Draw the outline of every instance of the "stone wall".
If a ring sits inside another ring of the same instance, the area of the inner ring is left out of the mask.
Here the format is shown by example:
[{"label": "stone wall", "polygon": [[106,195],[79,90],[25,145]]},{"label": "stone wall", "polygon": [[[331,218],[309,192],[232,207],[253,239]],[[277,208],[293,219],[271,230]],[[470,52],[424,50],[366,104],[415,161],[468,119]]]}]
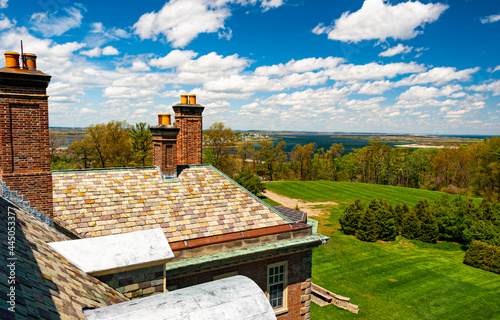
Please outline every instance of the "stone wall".
[{"label": "stone wall", "polygon": [[97,278],[131,299],[149,296],[155,294],[164,292],[164,275],[165,265],[160,265],[158,266],[150,267],[134,270],[121,272],[103,276],[98,276]]}]

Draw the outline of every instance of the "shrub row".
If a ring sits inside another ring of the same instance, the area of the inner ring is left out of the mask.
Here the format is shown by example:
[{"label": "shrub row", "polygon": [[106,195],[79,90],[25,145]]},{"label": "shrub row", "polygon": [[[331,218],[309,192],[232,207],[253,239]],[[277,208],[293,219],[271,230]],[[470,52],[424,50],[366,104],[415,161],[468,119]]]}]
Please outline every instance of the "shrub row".
[{"label": "shrub row", "polygon": [[500,246],[494,246],[478,241],[474,241],[469,247],[465,255],[464,259],[464,263],[474,267],[480,268],[489,271],[500,274]]}]

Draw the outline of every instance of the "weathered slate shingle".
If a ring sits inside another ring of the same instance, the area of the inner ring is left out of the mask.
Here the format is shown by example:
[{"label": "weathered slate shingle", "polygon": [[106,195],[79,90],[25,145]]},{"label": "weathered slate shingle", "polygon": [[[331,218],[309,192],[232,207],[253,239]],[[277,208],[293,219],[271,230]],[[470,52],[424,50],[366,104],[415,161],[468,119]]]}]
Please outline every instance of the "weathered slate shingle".
[{"label": "weathered slate shingle", "polygon": [[[0,234],[2,235],[0,251],[4,263],[0,264],[0,274],[2,278],[0,282],[0,292],[6,298],[14,290],[15,313],[10,312],[7,308],[11,306],[4,300],[0,307],[0,319],[86,319],[82,312],[82,308],[97,308],[129,300],[123,295],[91,276],[79,270],[46,244],[49,242],[69,240],[69,238],[43,223],[30,214],[19,209],[4,199],[0,197]],[[9,225],[9,211],[11,217],[15,216],[15,225]],[[10,284],[8,278],[11,273],[14,282]],[[8,241],[12,240],[13,247],[9,248]],[[12,269],[8,263],[14,263]]]},{"label": "weathered slate shingle", "polygon": [[196,166],[182,170],[176,181],[163,181],[155,168],[121,169],[57,172],[53,173],[55,220],[73,232],[83,237],[93,237],[148,229],[158,227],[162,228],[169,242],[174,242],[281,225],[290,223],[267,206],[259,201],[209,166]]}]

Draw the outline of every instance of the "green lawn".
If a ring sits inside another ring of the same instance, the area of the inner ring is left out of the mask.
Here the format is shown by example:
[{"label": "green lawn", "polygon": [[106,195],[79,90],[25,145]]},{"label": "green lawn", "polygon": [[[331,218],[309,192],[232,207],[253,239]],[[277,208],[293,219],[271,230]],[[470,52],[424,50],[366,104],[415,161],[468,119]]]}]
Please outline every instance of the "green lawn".
[{"label": "green lawn", "polygon": [[393,203],[406,201],[411,207],[418,199],[425,197],[432,201],[441,195],[441,193],[420,190],[365,184],[338,182],[274,182],[266,184],[268,189],[286,196],[312,202],[334,201],[342,205],[332,208],[330,216],[318,217],[321,232],[331,237],[328,243],[313,250],[313,282],[333,292],[351,298],[351,302],[359,306],[361,312],[357,315],[330,305],[322,308],[312,303],[312,320],[343,319],[500,319],[500,275],[467,266],[462,263],[464,252],[458,244],[446,243],[428,244],[417,241],[410,241],[400,238],[391,243],[368,243],[360,241],[352,236],[345,236],[338,229],[338,219],[346,202],[359,198],[366,202],[373,198],[384,198]]}]

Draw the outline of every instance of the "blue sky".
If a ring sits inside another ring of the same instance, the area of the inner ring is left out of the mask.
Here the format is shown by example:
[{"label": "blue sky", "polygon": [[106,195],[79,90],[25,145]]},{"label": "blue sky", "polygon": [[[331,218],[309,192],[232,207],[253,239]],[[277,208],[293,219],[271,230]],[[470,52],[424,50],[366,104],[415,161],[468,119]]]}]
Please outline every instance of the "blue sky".
[{"label": "blue sky", "polygon": [[118,1],[24,0],[0,0],[0,48],[4,51],[20,51],[20,39],[24,44],[24,51],[38,54],[38,68],[53,77],[49,88],[50,126],[84,126],[115,120],[125,120],[129,123],[145,122],[155,124],[157,113],[172,113],[171,106],[179,102],[182,93],[196,94],[199,103],[205,106],[204,128],[218,121],[234,129],[254,129],[335,132],[363,132],[500,135],[500,2],[496,0],[411,1],[355,0],[220,0]]}]

